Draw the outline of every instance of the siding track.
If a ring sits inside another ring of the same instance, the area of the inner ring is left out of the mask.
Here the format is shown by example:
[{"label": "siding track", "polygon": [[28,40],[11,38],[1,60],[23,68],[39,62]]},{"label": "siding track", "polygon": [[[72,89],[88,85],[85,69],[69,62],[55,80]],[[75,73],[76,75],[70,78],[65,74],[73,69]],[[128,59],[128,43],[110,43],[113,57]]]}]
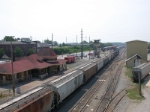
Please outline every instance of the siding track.
[{"label": "siding track", "polygon": [[104,95],[101,97],[99,102],[96,106],[93,111],[98,112],[102,112],[106,111],[112,99],[113,94],[117,85],[119,77],[121,73],[121,69],[122,69],[124,63],[125,53],[126,50],[124,49],[123,48],[120,52],[119,56],[117,56],[113,62],[105,72],[99,79],[99,80],[95,82],[95,83],[85,94],[69,111],[70,112],[84,112],[90,103],[93,98],[93,97],[103,84],[107,78],[108,80],[109,78],[109,84],[108,82],[107,88]]}]

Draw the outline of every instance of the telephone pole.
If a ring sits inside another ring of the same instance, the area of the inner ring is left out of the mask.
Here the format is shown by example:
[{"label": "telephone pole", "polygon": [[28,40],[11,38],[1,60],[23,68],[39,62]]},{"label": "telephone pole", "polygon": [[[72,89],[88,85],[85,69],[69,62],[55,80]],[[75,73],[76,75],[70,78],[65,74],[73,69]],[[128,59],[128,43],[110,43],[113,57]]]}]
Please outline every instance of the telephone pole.
[{"label": "telephone pole", "polygon": [[52,34],[52,50],[53,48],[53,32]]},{"label": "telephone pole", "polygon": [[77,34],[76,36],[76,47],[77,45]]},{"label": "telephone pole", "polygon": [[83,30],[81,28],[81,59],[83,59]]},{"label": "telephone pole", "polygon": [[[89,61],[91,56],[90,53],[90,48],[89,50]],[[89,49],[90,47],[90,35],[89,37]]]},{"label": "telephone pole", "polygon": [[13,54],[12,41],[11,42],[11,60],[12,72],[12,87],[13,93],[13,97],[15,97],[15,92],[14,79],[14,75],[13,62]]},{"label": "telephone pole", "polygon": [[66,45],[67,43],[67,36],[66,38]]}]

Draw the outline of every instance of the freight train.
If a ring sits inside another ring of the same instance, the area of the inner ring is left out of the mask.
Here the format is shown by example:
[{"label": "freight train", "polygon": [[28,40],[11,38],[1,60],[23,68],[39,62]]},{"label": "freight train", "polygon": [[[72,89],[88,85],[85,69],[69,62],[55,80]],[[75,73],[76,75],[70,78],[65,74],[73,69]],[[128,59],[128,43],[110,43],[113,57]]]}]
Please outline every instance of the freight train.
[{"label": "freight train", "polygon": [[38,87],[34,89],[29,92],[19,96],[1,105],[0,106],[0,112],[14,112],[12,111],[19,112],[49,112],[56,107],[68,96],[79,87],[86,82],[103,67],[114,58],[119,54],[119,50],[116,50],[116,51],[112,53],[101,59],[97,59],[71,72],[65,75],[47,83],[40,87]]},{"label": "freight train", "polygon": [[138,82],[139,78],[139,75],[141,75],[140,80],[142,81],[150,72],[150,63],[144,63],[136,67],[133,67],[132,72],[133,76],[133,80],[134,82]]}]

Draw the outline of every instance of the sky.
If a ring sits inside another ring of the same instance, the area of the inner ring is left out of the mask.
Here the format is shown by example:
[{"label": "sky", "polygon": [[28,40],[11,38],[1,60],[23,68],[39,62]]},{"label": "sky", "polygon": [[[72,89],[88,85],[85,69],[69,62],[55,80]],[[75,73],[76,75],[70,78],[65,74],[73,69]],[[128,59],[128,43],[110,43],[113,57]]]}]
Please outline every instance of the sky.
[{"label": "sky", "polygon": [[132,40],[141,40],[150,42],[150,0],[0,0],[0,40],[4,38],[4,36],[15,36],[15,38],[29,37],[32,36],[32,41],[37,40],[42,41],[46,39],[52,40],[52,32],[53,34],[53,40],[60,43],[64,42],[66,43],[81,42],[81,28],[83,31],[83,40],[89,41],[89,36],[91,41],[95,39],[99,39],[103,42],[124,42]]}]

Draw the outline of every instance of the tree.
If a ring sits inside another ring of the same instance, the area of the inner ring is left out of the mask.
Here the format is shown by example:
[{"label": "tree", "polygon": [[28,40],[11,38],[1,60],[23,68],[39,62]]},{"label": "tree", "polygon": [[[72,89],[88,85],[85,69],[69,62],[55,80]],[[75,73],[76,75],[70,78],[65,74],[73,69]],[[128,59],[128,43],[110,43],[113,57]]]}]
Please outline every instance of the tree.
[{"label": "tree", "polygon": [[66,46],[64,42],[63,41],[62,46]]},{"label": "tree", "polygon": [[20,47],[16,47],[15,50],[15,54],[17,57],[21,57],[23,52],[22,53],[22,49]]},{"label": "tree", "polygon": [[44,43],[51,44],[53,44],[51,43],[53,42],[48,39],[44,40]]},{"label": "tree", "polygon": [[88,42],[84,40],[81,42],[84,44],[88,44]]},{"label": "tree", "polygon": [[36,52],[31,48],[29,48],[27,54],[28,55],[34,54]]},{"label": "tree", "polygon": [[2,48],[0,48],[0,59],[5,53],[3,48]]},{"label": "tree", "polygon": [[5,36],[3,40],[8,41],[16,41],[14,38],[14,36]]},{"label": "tree", "polygon": [[53,43],[56,47],[58,45],[57,41],[54,41]]}]

